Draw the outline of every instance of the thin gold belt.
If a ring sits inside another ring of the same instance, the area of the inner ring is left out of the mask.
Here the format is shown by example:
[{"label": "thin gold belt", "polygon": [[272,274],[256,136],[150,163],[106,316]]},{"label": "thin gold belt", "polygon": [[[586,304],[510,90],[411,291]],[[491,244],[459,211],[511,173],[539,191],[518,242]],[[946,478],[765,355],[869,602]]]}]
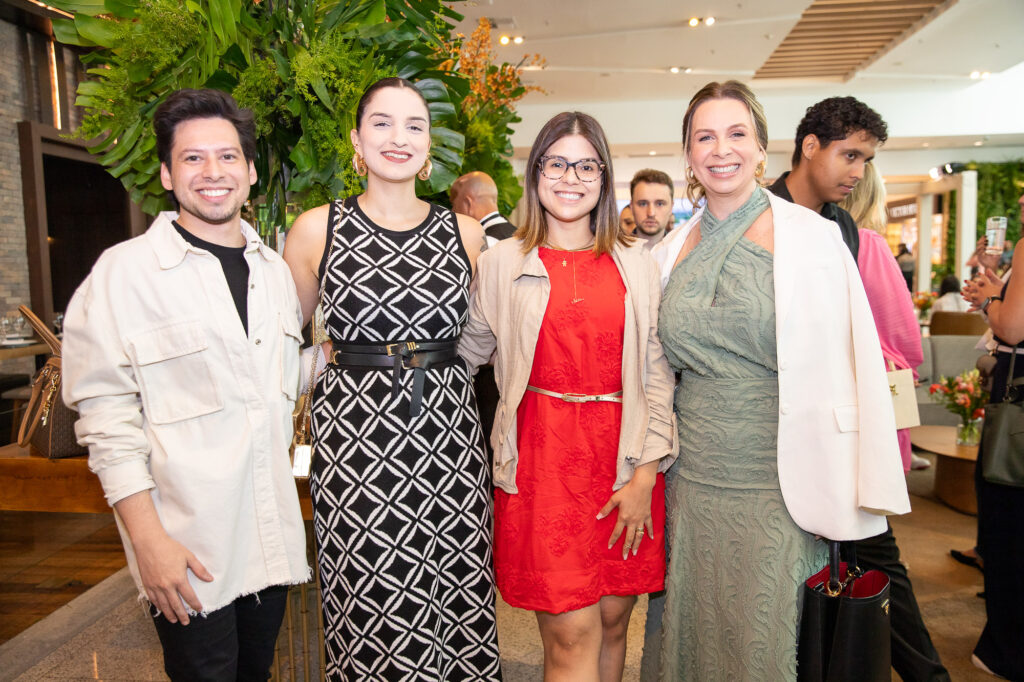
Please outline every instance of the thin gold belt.
[{"label": "thin gold belt", "polygon": [[609,402],[622,403],[622,397],[623,391],[621,390],[615,392],[595,395],[591,395],[576,393],[560,393],[528,385],[527,390],[551,397],[557,398],[570,403],[601,402]]}]

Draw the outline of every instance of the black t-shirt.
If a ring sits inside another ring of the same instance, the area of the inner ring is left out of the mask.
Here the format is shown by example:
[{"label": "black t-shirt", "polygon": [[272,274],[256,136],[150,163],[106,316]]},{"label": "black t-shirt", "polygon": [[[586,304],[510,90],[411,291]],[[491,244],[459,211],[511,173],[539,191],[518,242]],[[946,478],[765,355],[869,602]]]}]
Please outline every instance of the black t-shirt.
[{"label": "black t-shirt", "polygon": [[223,272],[243,328],[248,336],[247,300],[249,268],[244,256],[246,247],[228,247],[208,242],[192,234],[174,221],[173,225],[181,236],[192,245],[208,251],[219,259]]},{"label": "black t-shirt", "polygon": [[[855,263],[858,259],[859,247],[859,235],[856,224],[851,215],[846,211],[833,202],[825,202],[819,215],[834,222],[839,226],[843,240],[851,252]],[[790,173],[786,172],[772,185],[768,189],[774,194],[790,202],[795,203],[788,189],[785,180]]]}]

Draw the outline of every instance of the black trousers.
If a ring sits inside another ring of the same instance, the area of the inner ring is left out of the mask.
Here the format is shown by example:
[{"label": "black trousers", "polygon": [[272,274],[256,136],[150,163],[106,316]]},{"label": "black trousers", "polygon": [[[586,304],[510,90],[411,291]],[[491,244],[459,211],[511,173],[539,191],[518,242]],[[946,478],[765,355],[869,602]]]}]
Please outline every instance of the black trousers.
[{"label": "black trousers", "polygon": [[942,664],[921,616],[906,569],[900,561],[900,554],[890,524],[885,533],[855,543],[856,556],[859,566],[866,571],[874,569],[884,572],[890,578],[890,610],[892,666],[905,682],[948,681],[950,676]]},{"label": "black trousers", "polygon": [[189,624],[171,623],[162,614],[154,617],[154,622],[163,650],[165,672],[173,682],[264,682],[268,679],[276,642],[285,611],[288,588],[284,586],[271,586],[254,594],[240,597],[230,604],[207,614],[205,618],[199,615],[191,616]]}]

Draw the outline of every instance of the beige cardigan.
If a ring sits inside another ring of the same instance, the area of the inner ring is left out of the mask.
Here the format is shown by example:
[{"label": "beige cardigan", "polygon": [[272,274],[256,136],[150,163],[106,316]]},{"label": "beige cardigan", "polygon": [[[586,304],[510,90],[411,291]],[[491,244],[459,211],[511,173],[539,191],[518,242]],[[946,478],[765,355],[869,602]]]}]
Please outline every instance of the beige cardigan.
[{"label": "beige cardigan", "polygon": [[[532,370],[535,348],[551,288],[548,275],[536,248],[523,255],[520,240],[507,239],[481,254],[473,287],[469,320],[459,340],[458,350],[472,368],[488,362],[495,350],[495,378],[500,394],[490,441],[494,451],[493,484],[509,493],[517,493],[516,472],[518,458],[516,416]],[[611,254],[626,287],[624,339],[622,365],[623,405],[615,488],[619,489],[631,479],[636,466],[660,459],[659,470],[664,472],[676,458],[678,444],[672,408],[674,378],[657,335],[660,294],[659,271],[650,254],[639,245],[625,247],[617,242]]]}]

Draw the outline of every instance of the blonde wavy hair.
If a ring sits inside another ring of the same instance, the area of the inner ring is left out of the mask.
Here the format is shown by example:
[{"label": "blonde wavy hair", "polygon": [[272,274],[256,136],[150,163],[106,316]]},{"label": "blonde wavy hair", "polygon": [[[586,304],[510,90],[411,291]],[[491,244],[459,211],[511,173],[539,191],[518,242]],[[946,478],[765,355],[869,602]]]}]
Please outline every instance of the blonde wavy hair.
[{"label": "blonde wavy hair", "polygon": [[868,162],[865,166],[863,178],[856,184],[853,191],[838,204],[842,208],[851,214],[858,228],[869,229],[885,237],[888,220],[886,206],[886,195],[885,184],[880,172],[873,162]]}]

